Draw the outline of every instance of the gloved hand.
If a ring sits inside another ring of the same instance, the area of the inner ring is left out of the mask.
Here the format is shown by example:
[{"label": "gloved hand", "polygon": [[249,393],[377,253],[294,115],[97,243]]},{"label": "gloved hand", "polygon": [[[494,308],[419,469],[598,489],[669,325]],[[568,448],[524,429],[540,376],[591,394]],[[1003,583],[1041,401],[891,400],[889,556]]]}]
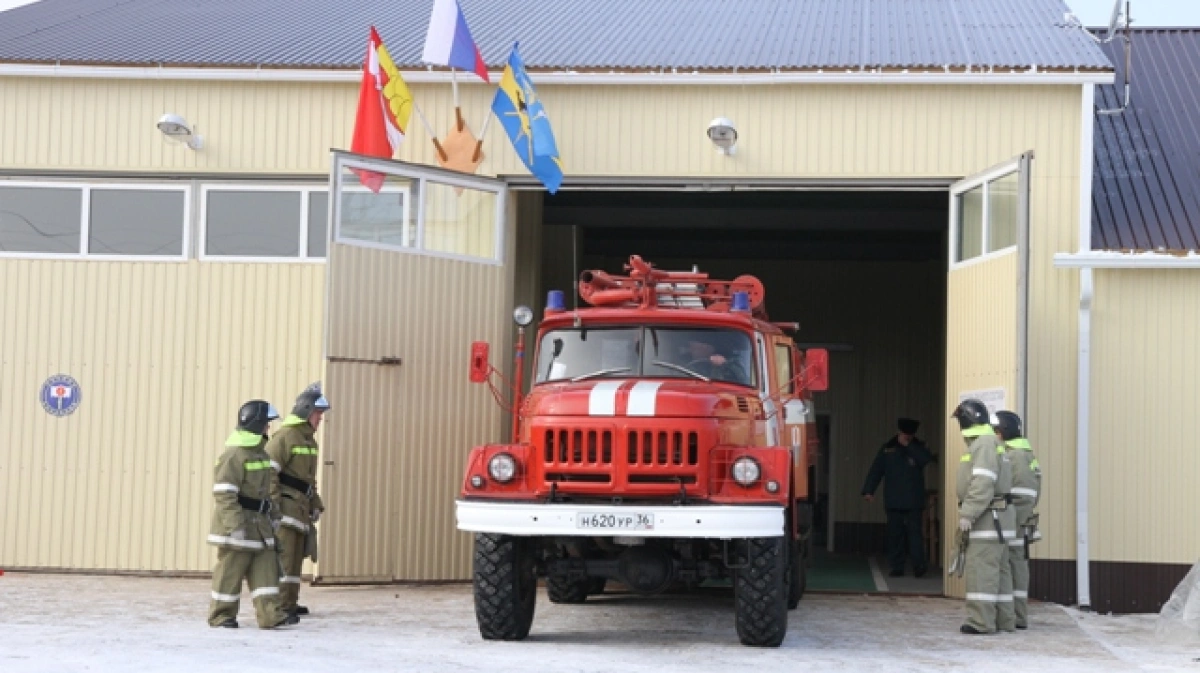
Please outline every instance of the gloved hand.
[{"label": "gloved hand", "polygon": [[279,519],[271,519],[271,526],[273,530],[273,531],[277,532],[281,523]]},{"label": "gloved hand", "polygon": [[237,540],[245,540],[246,538],[245,529],[237,529],[230,534],[230,538]]},{"label": "gloved hand", "polygon": [[318,521],[323,510],[317,509],[312,511],[311,518],[312,522],[315,523]]},{"label": "gloved hand", "polygon": [[959,530],[963,532],[967,532],[971,530],[972,526],[972,521],[969,519],[964,517],[960,519],[958,525]]}]

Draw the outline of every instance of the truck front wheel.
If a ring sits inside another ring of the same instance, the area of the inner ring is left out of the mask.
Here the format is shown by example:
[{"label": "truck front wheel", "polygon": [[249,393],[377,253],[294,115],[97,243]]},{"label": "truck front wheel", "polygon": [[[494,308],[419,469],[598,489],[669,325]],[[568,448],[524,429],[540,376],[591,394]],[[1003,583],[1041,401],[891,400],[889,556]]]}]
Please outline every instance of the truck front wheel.
[{"label": "truck front wheel", "polygon": [[474,599],[477,622],[482,637],[487,640],[522,640],[528,635],[533,621],[536,599],[536,580],[534,559],[527,542],[520,537],[486,533],[477,533],[474,545],[473,572]]},{"label": "truck front wheel", "polygon": [[777,647],[782,643],[787,630],[788,602],[788,584],[787,580],[789,547],[787,538],[781,536],[768,538],[750,538],[745,541],[744,567],[738,568],[734,575],[734,590],[736,617],[736,629],[741,643],[748,646]]}]

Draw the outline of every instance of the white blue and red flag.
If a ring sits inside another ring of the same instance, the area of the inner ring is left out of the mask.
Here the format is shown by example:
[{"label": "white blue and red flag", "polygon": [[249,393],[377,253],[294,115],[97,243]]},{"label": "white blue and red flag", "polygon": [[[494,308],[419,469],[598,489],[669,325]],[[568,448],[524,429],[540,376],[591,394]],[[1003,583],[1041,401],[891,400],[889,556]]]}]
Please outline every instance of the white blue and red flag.
[{"label": "white blue and red flag", "polygon": [[487,70],[480,51],[472,37],[464,16],[456,0],[434,0],[432,12],[423,54],[423,62],[442,65],[473,72],[486,82],[490,82]]}]

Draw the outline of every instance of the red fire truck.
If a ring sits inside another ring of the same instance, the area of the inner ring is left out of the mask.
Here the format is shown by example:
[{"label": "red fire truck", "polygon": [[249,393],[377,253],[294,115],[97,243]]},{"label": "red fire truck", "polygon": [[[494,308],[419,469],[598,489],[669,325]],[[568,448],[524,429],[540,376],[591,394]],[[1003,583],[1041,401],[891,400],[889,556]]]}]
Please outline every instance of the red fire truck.
[{"label": "red fire truck", "polygon": [[[527,637],[533,620],[538,577],[544,577],[552,603],[582,603],[612,580],[641,595],[692,587],[707,581],[729,581],[734,591],[736,632],[745,646],[779,646],[786,634],[788,610],[796,607],[804,591],[811,516],[810,469],[815,465],[816,439],[812,392],[827,389],[828,353],[820,349],[799,350],[787,333],[798,325],[768,321],[762,284],[752,275],[719,281],[699,272],[665,272],[634,255],[621,276],[586,270],[580,277],[579,294],[590,308],[566,309],[561,291],[550,291],[532,362],[533,382],[528,396],[520,396],[525,328],[534,317],[526,307],[518,308],[517,380],[513,392],[513,436],[510,442],[476,447],[470,453],[456,511],[458,529],[475,533],[473,571],[475,609],[479,628],[484,639],[519,640]],[[488,385],[503,404],[486,343],[475,343],[471,355],[471,380]]]}]

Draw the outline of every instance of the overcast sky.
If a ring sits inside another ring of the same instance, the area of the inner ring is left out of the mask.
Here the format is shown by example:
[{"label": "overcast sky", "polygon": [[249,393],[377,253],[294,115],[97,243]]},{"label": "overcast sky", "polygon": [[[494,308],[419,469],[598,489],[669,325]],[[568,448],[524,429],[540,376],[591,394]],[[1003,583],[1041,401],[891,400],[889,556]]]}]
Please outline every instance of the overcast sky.
[{"label": "overcast sky", "polygon": [[[1200,0],[1131,0],[1131,11],[1135,26],[1200,26]],[[1090,26],[1102,26],[1107,24],[1115,0],[1066,0],[1068,4],[1084,24]],[[0,0],[0,10],[6,9],[30,3],[31,0]]]}]

